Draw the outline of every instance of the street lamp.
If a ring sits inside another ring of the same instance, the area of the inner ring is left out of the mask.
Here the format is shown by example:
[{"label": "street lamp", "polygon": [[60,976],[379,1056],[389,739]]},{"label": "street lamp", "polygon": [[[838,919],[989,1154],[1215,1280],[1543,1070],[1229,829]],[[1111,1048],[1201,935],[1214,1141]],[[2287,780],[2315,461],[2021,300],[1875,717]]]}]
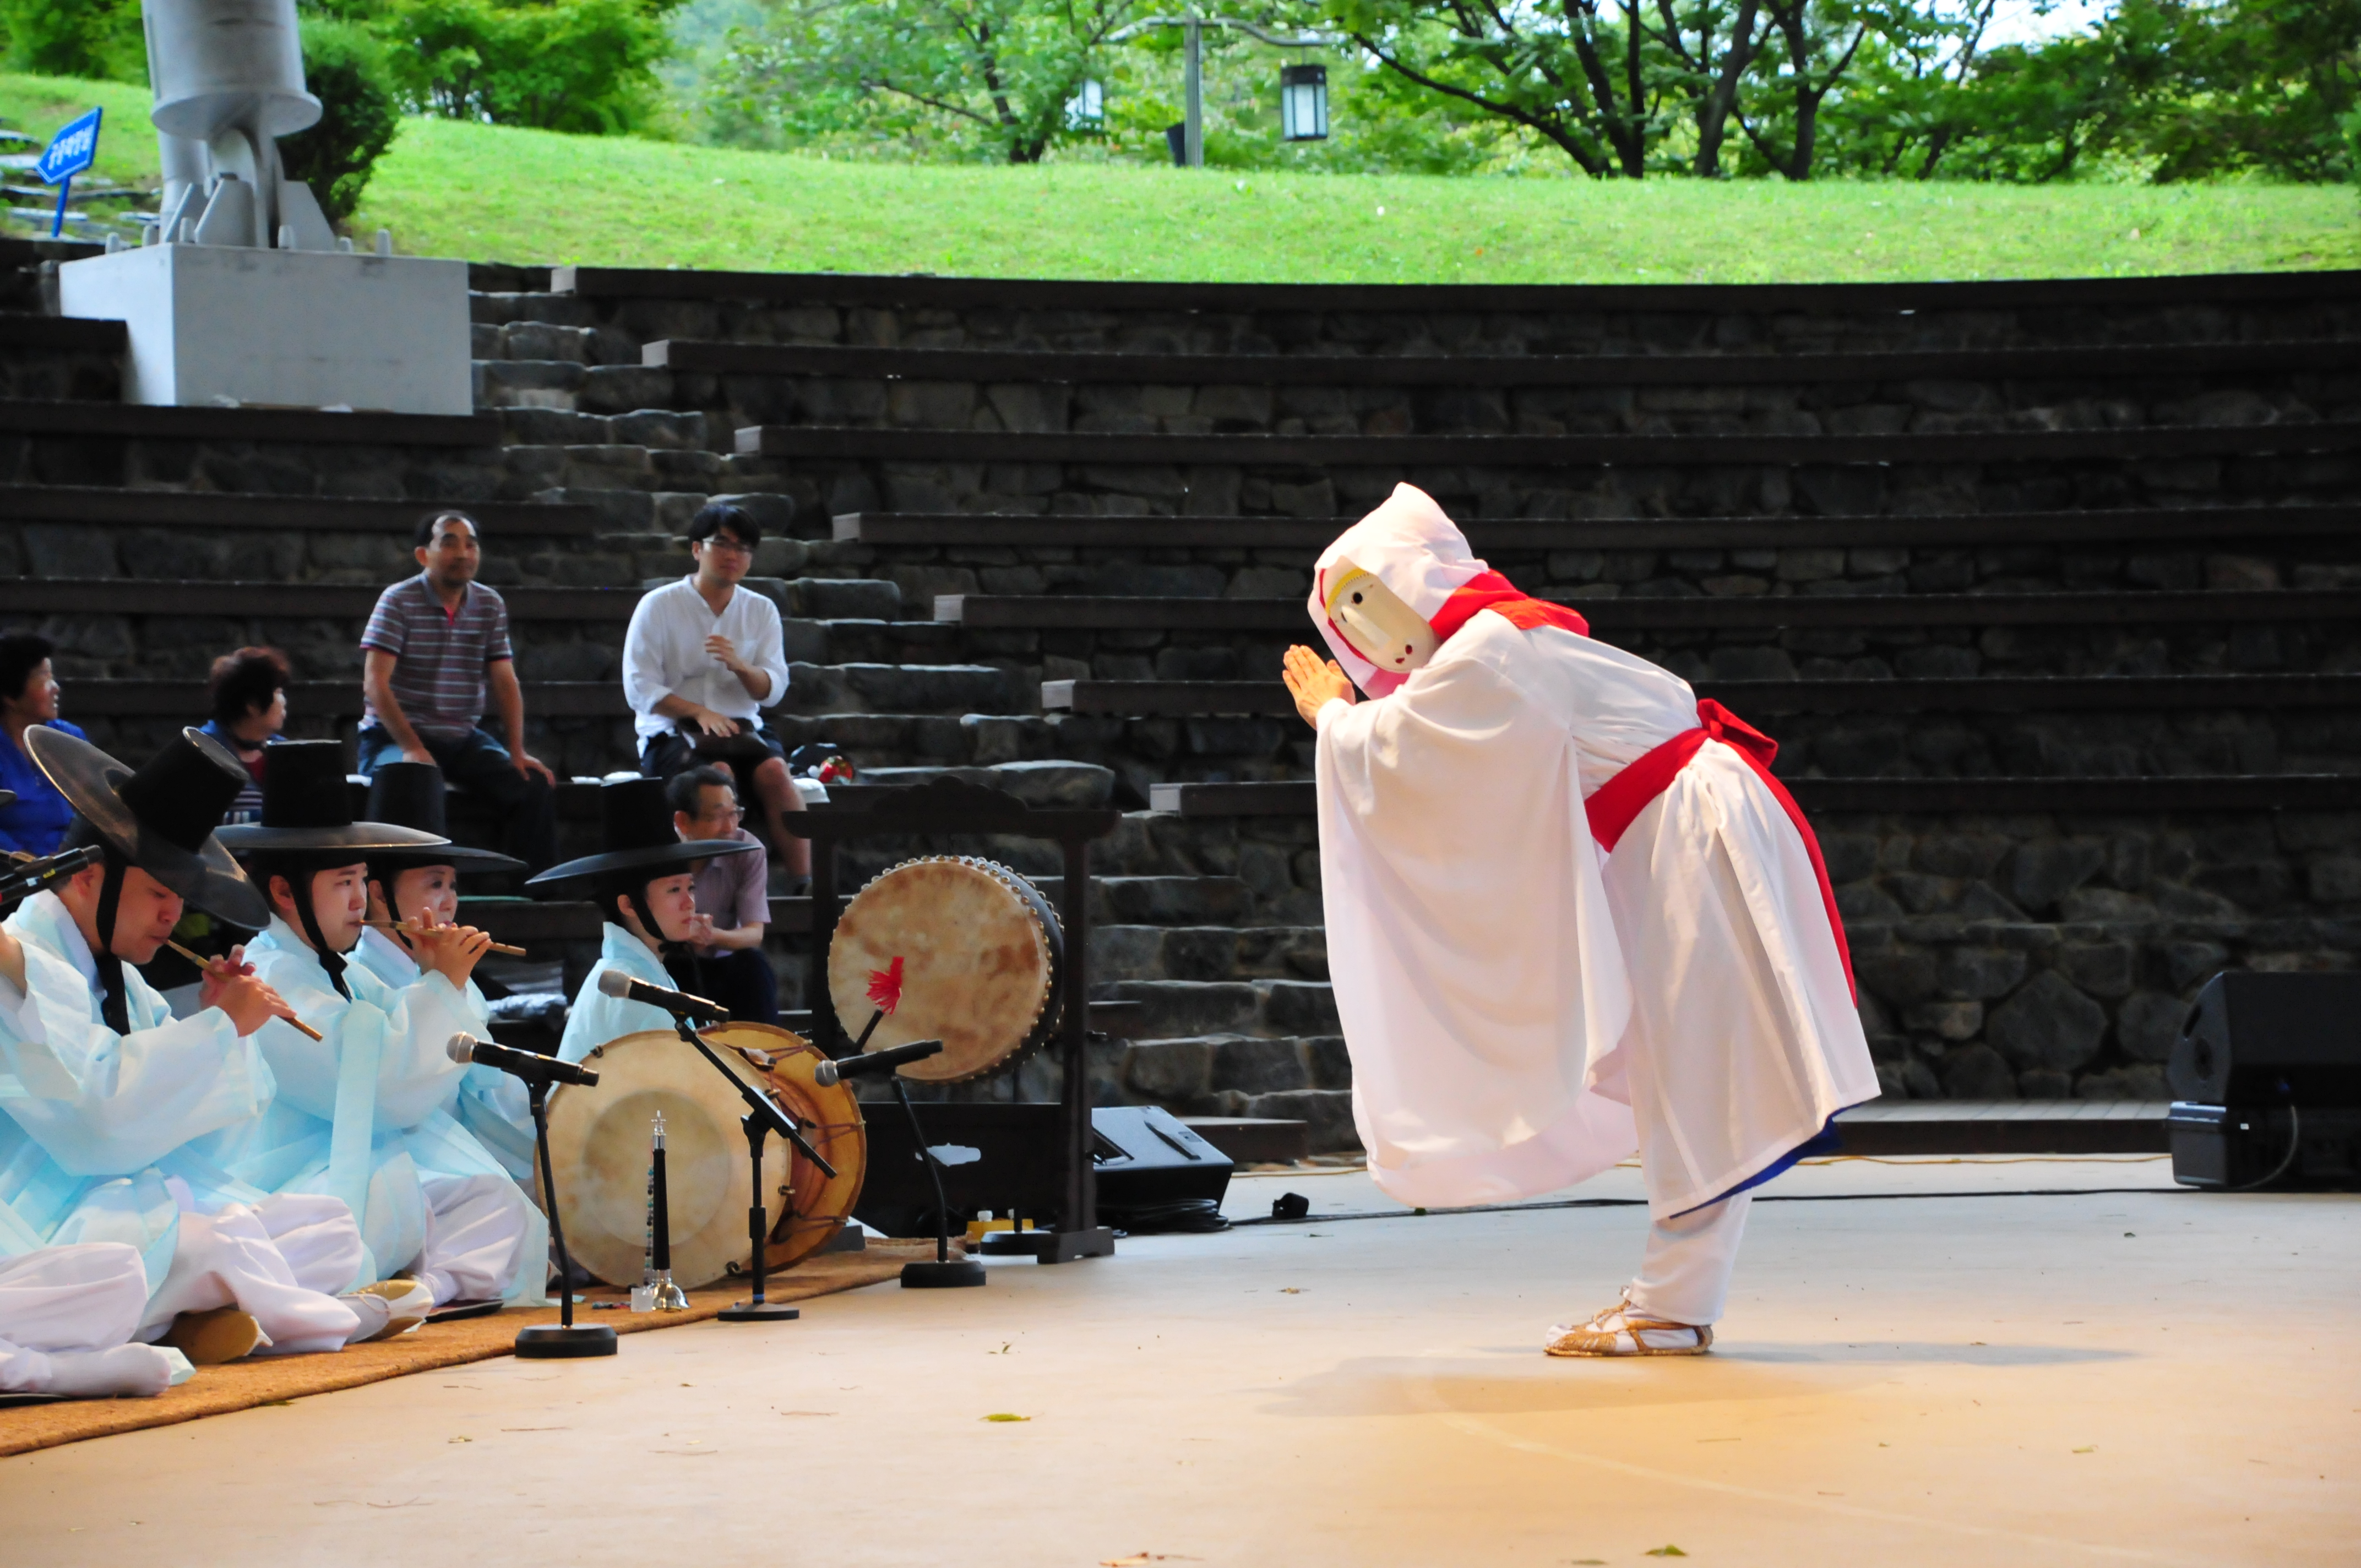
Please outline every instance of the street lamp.
[{"label": "street lamp", "polygon": [[[1106,42],[1117,42],[1150,28],[1178,27],[1184,30],[1184,75],[1185,115],[1179,159],[1189,168],[1203,167],[1202,115],[1202,29],[1208,26],[1234,28],[1266,43],[1283,48],[1308,48],[1337,45],[1342,39],[1323,35],[1287,38],[1275,36],[1246,21],[1223,17],[1202,17],[1192,13],[1181,16],[1144,18],[1107,35]],[[1316,139],[1326,136],[1325,67],[1298,66],[1282,68],[1282,115],[1289,126],[1286,140]],[[1302,72],[1311,72],[1308,93],[1312,116],[1304,123],[1318,127],[1298,136],[1289,116],[1290,90],[1301,90],[1296,79]]]},{"label": "street lamp", "polygon": [[1292,142],[1325,139],[1328,134],[1326,72],[1323,65],[1283,66],[1280,75],[1280,105],[1283,139]]}]

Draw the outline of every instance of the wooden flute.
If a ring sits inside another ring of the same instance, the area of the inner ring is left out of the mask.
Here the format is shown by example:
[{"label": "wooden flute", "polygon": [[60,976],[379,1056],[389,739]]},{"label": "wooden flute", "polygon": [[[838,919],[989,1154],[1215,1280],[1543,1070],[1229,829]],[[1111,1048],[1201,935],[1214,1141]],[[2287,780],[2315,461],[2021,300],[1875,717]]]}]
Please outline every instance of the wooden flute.
[{"label": "wooden flute", "polygon": [[[195,964],[202,970],[206,969],[212,962],[227,960],[210,959],[176,941],[168,938],[165,944],[181,956]],[[289,1016],[282,1019],[297,1030],[314,1041],[322,1040],[324,1036],[322,1033],[299,1018]]]}]

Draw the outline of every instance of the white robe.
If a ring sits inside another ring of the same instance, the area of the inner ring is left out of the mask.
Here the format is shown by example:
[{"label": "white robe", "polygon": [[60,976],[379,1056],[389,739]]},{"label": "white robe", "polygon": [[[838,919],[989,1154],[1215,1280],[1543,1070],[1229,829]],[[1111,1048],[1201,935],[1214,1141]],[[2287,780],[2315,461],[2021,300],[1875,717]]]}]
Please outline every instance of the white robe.
[{"label": "white robe", "polygon": [[[514,1075],[489,1066],[471,1065],[461,1078],[455,1116],[525,1190],[532,1190],[535,1178],[535,1136],[525,1084]],[[400,944],[376,928],[366,928],[348,960],[366,967],[396,992],[418,982],[423,972],[413,958]],[[467,1010],[476,1021],[467,1030],[481,1039],[491,1039],[489,1004],[472,978],[463,990]]]},{"label": "white robe", "polygon": [[220,1162],[221,1146],[254,1125],[274,1093],[274,1079],[253,1037],[239,1037],[227,1015],[214,1009],[177,1021],[136,970],[124,972],[128,1033],[118,1035],[101,1019],[96,963],[69,913],[52,893],[29,898],[5,924],[25,952],[27,992],[0,985],[0,1258],[22,1256],[46,1246],[115,1242],[141,1255],[148,1299],[138,1331],[159,1337],[177,1312],[236,1305],[256,1316],[271,1348],[282,1353],[340,1348],[361,1319],[332,1296],[346,1287],[364,1256],[352,1216],[344,1206],[321,1196],[277,1198],[241,1179]]},{"label": "white robe", "polygon": [[606,996],[597,989],[600,974],[616,969],[632,979],[675,990],[675,981],[645,942],[620,926],[609,922],[604,925],[601,958],[588,974],[572,1003],[558,1052],[561,1060],[579,1064],[593,1049],[628,1034],[653,1030],[671,1032],[675,1027],[672,1014],[651,1004]]},{"label": "white robe", "polygon": [[397,991],[363,965],[347,963],[344,974],[352,999],[337,994],[315,952],[277,917],[246,947],[247,960],[324,1039],[316,1043],[276,1018],[258,1032],[262,1050],[279,1082],[279,1097],[229,1163],[239,1176],[275,1191],[328,1192],[355,1208],[375,1271],[414,1270],[438,1300],[498,1297],[537,1301],[546,1277],[546,1223],[506,1169],[452,1114],[467,1065],[451,1060],[445,1047],[452,1034],[481,1028],[463,994],[437,972]]},{"label": "white robe", "polygon": [[0,1260],[0,1395],[44,1395],[59,1397],[153,1396],[193,1375],[193,1369],[179,1351],[129,1343],[142,1318],[149,1291],[139,1251],[124,1244],[96,1243],[44,1248]]},{"label": "white robe", "polygon": [[1878,1089],[1815,875],[1799,836],[1769,789],[1737,753],[1711,740],[1604,857],[1589,831],[1583,800],[1627,763],[1698,722],[1688,685],[1645,660],[1551,625],[1521,631],[1499,614],[1477,613],[1390,696],[1323,707],[1318,717],[1317,781],[1325,916],[1334,997],[1354,1065],[1355,1116],[1378,1181],[1400,1201],[1435,1208],[1528,1196],[1580,1181],[1641,1148],[1654,1215],[1677,1215],[1745,1184]]}]

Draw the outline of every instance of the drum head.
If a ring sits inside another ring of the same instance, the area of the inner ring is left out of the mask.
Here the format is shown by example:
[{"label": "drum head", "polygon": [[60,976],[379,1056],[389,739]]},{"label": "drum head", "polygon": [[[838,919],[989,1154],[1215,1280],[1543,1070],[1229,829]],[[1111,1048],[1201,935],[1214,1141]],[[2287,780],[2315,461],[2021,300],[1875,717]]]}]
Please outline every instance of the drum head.
[{"label": "drum head", "polygon": [[[657,1113],[664,1117],[671,1258],[675,1281],[691,1289],[745,1269],[752,1257],[746,1220],[753,1185],[741,1119],[746,1103],[698,1053],[670,1032],[648,1031],[620,1037],[593,1050],[586,1063],[600,1073],[599,1085],[559,1087],[549,1101],[550,1146],[566,1244],[576,1261],[601,1279],[618,1287],[639,1283],[644,1266],[652,1124]],[[840,1171],[829,1179],[775,1135],[764,1145],[763,1189],[772,1221],[770,1266],[784,1266],[827,1243],[851,1212],[865,1167],[865,1139],[856,1102],[845,1085],[824,1090],[810,1081],[819,1053],[788,1031],[747,1023],[704,1031],[724,1062],[789,1111],[814,1124],[805,1134]]]},{"label": "drum head", "polygon": [[976,859],[937,857],[904,862],[877,876],[846,905],[831,939],[828,967],[829,992],[840,1027],[856,1039],[876,1009],[868,998],[872,974],[903,960],[900,1004],[871,1035],[867,1048],[873,1051],[924,1039],[941,1039],[943,1053],[901,1069],[912,1080],[950,1082],[972,1079],[1007,1066],[1046,1036],[1055,1021],[1061,938],[1053,912],[1030,883],[1005,866]]}]

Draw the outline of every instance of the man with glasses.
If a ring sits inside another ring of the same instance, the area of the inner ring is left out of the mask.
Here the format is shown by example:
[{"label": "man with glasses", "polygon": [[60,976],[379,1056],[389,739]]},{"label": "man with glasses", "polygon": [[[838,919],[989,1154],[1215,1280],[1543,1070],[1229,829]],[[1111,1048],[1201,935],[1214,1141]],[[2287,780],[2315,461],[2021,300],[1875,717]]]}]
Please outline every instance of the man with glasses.
[{"label": "man with glasses", "polygon": [[741,508],[719,503],[701,509],[687,532],[694,574],[643,596],[627,630],[623,660],[624,691],[636,718],[642,775],[665,780],[700,763],[719,767],[759,805],[774,851],[792,879],[808,876],[808,845],[785,830],[785,815],[804,806],[788,773],[780,743],[763,729],[759,710],[778,705],[789,685],[779,611],[770,598],[740,589],[761,538],[759,524]]},{"label": "man with glasses", "polygon": [[[525,716],[504,601],[496,591],[476,581],[481,560],[479,532],[472,517],[445,510],[427,518],[418,528],[414,555],[423,572],[383,590],[362,638],[366,709],[357,739],[357,769],[369,775],[384,762],[403,761],[438,765],[446,780],[488,801],[500,818],[506,851],[536,871],[555,861],[554,777],[550,769],[525,751]],[[489,702],[498,712],[506,744],[480,726]]]},{"label": "man with glasses", "polygon": [[776,979],[762,948],[768,917],[767,862],[758,839],[741,827],[741,812],[730,778],[715,767],[697,765],[675,775],[664,787],[675,830],[684,842],[738,841],[752,846],[748,851],[704,859],[694,873],[695,917],[688,945],[696,973],[678,977],[686,988],[726,1006],[737,1020],[776,1024]]}]

